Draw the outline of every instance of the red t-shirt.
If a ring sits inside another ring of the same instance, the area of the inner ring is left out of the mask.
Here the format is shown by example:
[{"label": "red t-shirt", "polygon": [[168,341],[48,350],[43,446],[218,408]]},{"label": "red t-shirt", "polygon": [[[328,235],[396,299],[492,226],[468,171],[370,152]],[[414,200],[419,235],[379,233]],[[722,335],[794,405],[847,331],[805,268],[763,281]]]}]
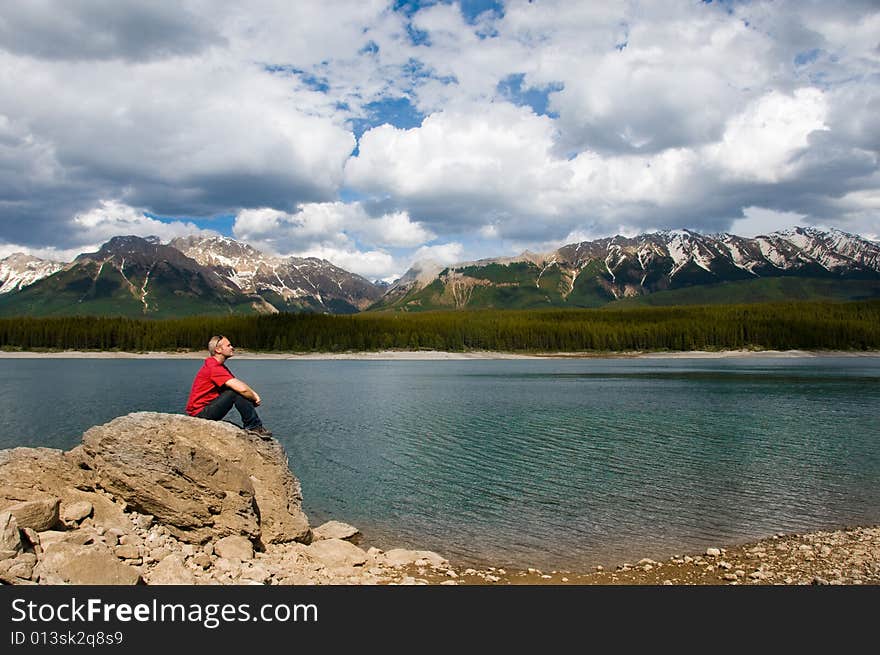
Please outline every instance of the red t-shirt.
[{"label": "red t-shirt", "polygon": [[220,363],[212,356],[207,358],[195,377],[185,411],[189,416],[194,416],[212,401],[219,396],[225,382],[235,377],[224,364]]}]

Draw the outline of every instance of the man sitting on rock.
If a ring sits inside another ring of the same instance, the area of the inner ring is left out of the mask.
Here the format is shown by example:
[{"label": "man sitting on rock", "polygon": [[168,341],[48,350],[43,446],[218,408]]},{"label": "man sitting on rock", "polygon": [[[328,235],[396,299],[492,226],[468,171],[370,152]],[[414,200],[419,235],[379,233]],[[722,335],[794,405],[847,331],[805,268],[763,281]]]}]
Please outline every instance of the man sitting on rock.
[{"label": "man sitting on rock", "polygon": [[234,405],[241,417],[244,429],[250,433],[269,439],[273,434],[263,426],[255,408],[261,404],[261,398],[249,385],[234,376],[225,365],[225,361],[234,356],[234,347],[226,336],[213,336],[208,343],[209,356],[195,377],[185,411],[190,416],[212,420],[222,420]]}]

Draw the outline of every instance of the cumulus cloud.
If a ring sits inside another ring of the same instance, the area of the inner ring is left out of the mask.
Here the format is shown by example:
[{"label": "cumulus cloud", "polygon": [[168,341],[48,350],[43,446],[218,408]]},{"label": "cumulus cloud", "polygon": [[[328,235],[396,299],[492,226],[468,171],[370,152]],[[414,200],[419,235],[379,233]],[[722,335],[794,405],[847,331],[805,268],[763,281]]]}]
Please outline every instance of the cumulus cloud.
[{"label": "cumulus cloud", "polygon": [[323,242],[348,243],[353,237],[364,244],[389,247],[414,247],[430,241],[436,236],[417,222],[413,222],[406,212],[396,212],[375,217],[370,216],[360,203],[335,203],[310,203],[301,205],[295,213],[289,213],[269,208],[244,210],[236,216],[234,228],[235,234],[245,240],[274,241],[276,251],[302,249],[312,243]]},{"label": "cumulus cloud", "polygon": [[382,279],[394,280],[399,274],[394,272],[400,269],[392,255],[382,250],[374,250],[362,251],[352,248],[325,246],[313,246],[304,250],[286,253],[287,256],[308,257],[314,257],[327,260],[337,266],[371,280]]},{"label": "cumulus cloud", "polygon": [[424,246],[420,248],[412,255],[412,262],[427,261],[432,261],[444,265],[450,265],[462,261],[464,249],[462,244],[458,242],[452,242],[434,246]]},{"label": "cumulus cloud", "polygon": [[146,215],[142,211],[115,200],[104,200],[96,207],[88,211],[76,214],[71,222],[84,242],[102,243],[117,235],[157,236],[165,242],[174,238],[190,235],[217,235],[215,231],[200,228],[192,222],[178,221],[161,221]]}]

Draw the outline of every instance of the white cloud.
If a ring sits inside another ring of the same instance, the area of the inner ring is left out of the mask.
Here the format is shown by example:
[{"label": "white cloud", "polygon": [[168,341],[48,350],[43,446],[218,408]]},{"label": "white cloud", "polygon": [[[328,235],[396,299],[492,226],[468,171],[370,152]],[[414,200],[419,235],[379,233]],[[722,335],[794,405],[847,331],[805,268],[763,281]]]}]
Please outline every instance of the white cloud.
[{"label": "white cloud", "polygon": [[84,245],[86,246],[70,249],[60,249],[52,247],[36,248],[18,244],[5,243],[0,245],[0,258],[4,258],[12,254],[21,253],[27,254],[42,259],[59,262],[70,262],[83,252],[93,252],[98,250],[101,245],[97,243]]},{"label": "white cloud", "polygon": [[744,211],[744,218],[734,221],[729,231],[733,234],[746,237],[753,237],[804,224],[804,216],[793,212],[781,212],[759,207],[746,207]]},{"label": "white cloud", "polygon": [[202,229],[190,222],[175,221],[165,222],[146,216],[143,211],[126,205],[115,200],[102,200],[98,206],[88,211],[77,214],[72,220],[73,227],[81,241],[96,243],[102,243],[115,236],[123,235],[148,236],[154,235],[165,241],[178,237],[194,234],[218,234],[214,231]]},{"label": "white cloud", "polygon": [[312,247],[316,242],[346,244],[355,239],[369,245],[385,247],[414,247],[432,240],[436,236],[417,222],[413,222],[404,210],[371,218],[360,203],[328,203],[309,203],[301,205],[297,212],[289,213],[269,208],[240,211],[235,219],[234,231],[239,238],[273,243],[276,251],[300,250]]},{"label": "white cloud", "polygon": [[708,158],[736,178],[772,183],[788,177],[796,171],[797,162],[793,161],[793,157],[808,146],[808,138],[814,131],[827,129],[825,122],[827,106],[823,93],[815,88],[798,89],[792,96],[772,92],[760,98],[728,122],[722,140],[707,150]]},{"label": "white cloud", "polygon": [[458,242],[451,242],[445,244],[433,246],[423,246],[416,251],[411,258],[412,262],[427,261],[433,261],[439,264],[448,265],[458,263],[462,261],[464,248],[462,244]]},{"label": "white cloud", "polygon": [[350,248],[326,246],[316,246],[300,251],[285,253],[286,256],[309,257],[315,257],[329,261],[335,265],[371,280],[393,278],[398,267],[394,259],[389,253],[379,250],[362,251]]},{"label": "white cloud", "polygon": [[350,159],[346,166],[346,182],[352,186],[378,194],[388,194],[411,201],[415,205],[446,206],[464,222],[480,222],[492,213],[542,211],[547,199],[540,196],[563,182],[567,172],[565,163],[552,155],[554,129],[550,118],[536,116],[530,110],[505,103],[486,104],[431,114],[418,129],[402,130],[386,125],[370,130],[361,137],[359,155]]}]

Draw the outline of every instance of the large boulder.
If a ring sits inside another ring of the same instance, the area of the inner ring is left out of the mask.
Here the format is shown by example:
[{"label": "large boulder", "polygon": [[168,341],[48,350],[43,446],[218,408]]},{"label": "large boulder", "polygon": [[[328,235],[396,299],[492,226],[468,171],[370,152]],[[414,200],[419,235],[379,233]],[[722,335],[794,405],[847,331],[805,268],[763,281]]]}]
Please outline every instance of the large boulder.
[{"label": "large boulder", "polygon": [[85,433],[78,457],[80,466],[90,468],[95,484],[139,512],[152,515],[180,540],[199,543],[229,535],[243,535],[269,544],[296,540],[308,541],[312,535],[303,510],[300,484],[290,471],[284,450],[277,441],[260,439],[228,423],[160,413],[137,412],[92,428]]}]

